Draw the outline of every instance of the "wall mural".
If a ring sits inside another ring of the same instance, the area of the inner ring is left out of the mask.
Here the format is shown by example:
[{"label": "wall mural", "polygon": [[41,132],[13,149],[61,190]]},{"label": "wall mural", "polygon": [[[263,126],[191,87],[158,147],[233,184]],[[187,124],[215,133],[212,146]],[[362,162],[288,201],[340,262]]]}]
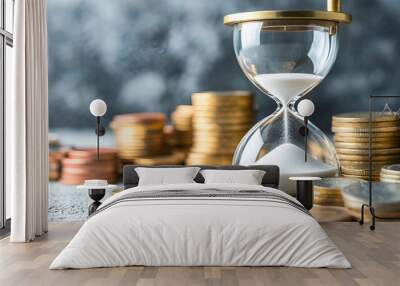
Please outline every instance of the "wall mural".
[{"label": "wall mural", "polygon": [[[239,11],[267,9],[325,9],[323,1],[277,0],[264,1],[256,0],[242,1],[238,0],[224,1],[218,0],[188,1],[182,0],[160,1],[155,0],[139,1],[49,0],[48,5],[49,61],[50,76],[49,81],[50,127],[90,127],[92,122],[88,109],[90,101],[98,97],[107,101],[109,109],[106,118],[107,123],[111,121],[112,116],[119,113],[143,111],[163,111],[170,113],[177,104],[190,103],[191,92],[209,90],[244,89],[260,94],[248,81],[240,70],[235,58],[232,46],[232,30],[222,24],[223,15]],[[316,104],[316,110],[312,120],[325,130],[329,132],[331,116],[335,113],[358,110],[367,110],[368,94],[398,94],[397,80],[400,76],[399,63],[399,41],[395,27],[399,26],[400,3],[395,0],[372,1],[367,5],[361,1],[344,1],[343,9],[353,15],[353,24],[342,27],[338,59],[331,72],[321,85],[309,95]],[[256,97],[260,119],[276,107],[269,98],[261,95]]]}]

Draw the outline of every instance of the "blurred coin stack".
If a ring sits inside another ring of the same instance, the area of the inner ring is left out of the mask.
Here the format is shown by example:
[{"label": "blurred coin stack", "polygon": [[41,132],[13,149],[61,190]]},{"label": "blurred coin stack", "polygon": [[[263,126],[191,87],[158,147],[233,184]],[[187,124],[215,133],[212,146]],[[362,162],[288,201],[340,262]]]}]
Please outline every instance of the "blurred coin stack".
[{"label": "blurred coin stack", "polygon": [[226,92],[211,92],[195,93],[192,95],[193,115],[193,145],[187,159],[187,164],[201,164],[224,165],[230,165],[232,162],[233,155],[236,148],[241,139],[251,127],[253,123],[255,115],[253,97],[249,91],[228,91]]},{"label": "blurred coin stack", "polygon": [[380,179],[382,182],[395,183],[400,183],[400,164],[392,164],[394,165],[390,165],[382,167],[380,175]]},{"label": "blurred coin stack", "polygon": [[59,150],[61,146],[60,142],[55,134],[50,133],[49,136],[49,157],[48,155],[49,161],[49,181],[58,181],[61,175],[61,161],[65,154],[65,151],[61,151]]},{"label": "blurred coin stack", "polygon": [[372,113],[371,120],[371,133],[369,126],[369,112],[363,113],[349,113],[333,116],[332,121],[332,132],[334,133],[336,150],[341,166],[341,171],[344,176],[365,179],[369,179],[369,139],[371,135],[372,165],[372,170],[371,175],[373,180],[379,180],[380,173],[383,166],[400,162],[400,118],[394,114],[376,112]]},{"label": "blurred coin stack", "polygon": [[114,130],[119,157],[126,162],[134,162],[135,158],[146,157],[153,157],[167,154],[163,128],[164,129],[166,118],[165,114],[161,113],[136,113],[134,114],[115,115],[111,124],[111,128]]},{"label": "blurred coin stack", "polygon": [[327,206],[344,206],[343,197],[342,199],[341,189],[338,187],[332,187],[320,186],[314,185],[313,189],[314,191],[314,204],[318,205]]},{"label": "blurred coin stack", "polygon": [[62,160],[66,154],[66,151],[50,151],[49,154],[49,180],[52,181],[56,181],[60,179],[61,175],[61,170]]},{"label": "blurred coin stack", "polygon": [[61,182],[65,184],[81,184],[88,179],[102,179],[106,180],[110,183],[114,183],[118,181],[117,162],[117,150],[105,148],[100,148],[100,157],[98,161],[97,156],[97,148],[81,148],[79,149],[73,149],[68,152],[65,158],[62,159],[62,169]]},{"label": "blurred coin stack", "polygon": [[176,148],[184,152],[188,151],[192,145],[193,128],[192,127],[193,107],[190,105],[178,105],[174,112],[171,114],[172,124],[174,128],[174,132],[176,143]]}]

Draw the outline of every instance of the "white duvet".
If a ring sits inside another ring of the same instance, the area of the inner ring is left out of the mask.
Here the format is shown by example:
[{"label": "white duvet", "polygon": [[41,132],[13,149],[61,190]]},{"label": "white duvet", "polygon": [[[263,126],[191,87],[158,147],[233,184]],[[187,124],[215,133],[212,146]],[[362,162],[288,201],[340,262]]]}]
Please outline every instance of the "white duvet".
[{"label": "white duvet", "polygon": [[[72,240],[51,264],[50,269],[108,267],[135,265],[158,266],[278,266],[351,268],[350,264],[316,221],[309,215],[289,205],[255,198],[228,198],[163,198],[120,202],[100,212],[87,220]],[[204,188],[214,188],[218,190],[261,190],[294,199],[278,190],[255,185],[201,184],[180,184],[172,185],[138,187],[126,190],[106,200],[102,205],[106,205],[131,192],[177,190],[204,190]]]}]

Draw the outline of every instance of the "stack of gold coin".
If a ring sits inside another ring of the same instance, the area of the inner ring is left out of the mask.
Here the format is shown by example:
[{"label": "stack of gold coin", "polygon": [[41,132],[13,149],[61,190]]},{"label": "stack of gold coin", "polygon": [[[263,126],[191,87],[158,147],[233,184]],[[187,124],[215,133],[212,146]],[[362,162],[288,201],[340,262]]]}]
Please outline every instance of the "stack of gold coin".
[{"label": "stack of gold coin", "polygon": [[321,186],[314,186],[314,204],[318,205],[331,206],[344,206],[344,204],[340,188]]},{"label": "stack of gold coin", "polygon": [[177,148],[178,143],[176,133],[175,127],[170,124],[167,125],[166,124],[163,130],[165,143],[167,146],[168,150],[172,150],[176,148]]},{"label": "stack of gold coin", "polygon": [[382,167],[380,175],[380,179],[382,182],[395,183],[400,183],[400,164],[392,164],[394,165],[390,165]]},{"label": "stack of gold coin", "polygon": [[65,151],[50,151],[49,154],[49,180],[52,181],[58,181],[61,175],[61,163],[63,158],[65,157],[66,153]]},{"label": "stack of gold coin", "polygon": [[193,145],[188,156],[187,164],[208,164],[219,165],[231,164],[234,151],[243,136],[251,127],[253,123],[255,114],[254,109],[253,97],[249,91],[228,91],[226,92],[211,92],[195,93],[192,95],[193,115]]},{"label": "stack of gold coin", "polygon": [[175,111],[171,114],[172,123],[174,127],[176,142],[176,147],[179,149],[185,150],[189,149],[192,145],[192,135],[193,137],[192,127],[193,107],[190,105],[178,105]]},{"label": "stack of gold coin", "polygon": [[373,180],[379,180],[380,172],[381,168],[386,165],[400,162],[400,118],[394,114],[373,112],[371,118],[371,128],[369,128],[369,113],[365,112],[361,113],[347,113],[333,116],[332,121],[332,130],[334,133],[336,150],[340,161],[342,176],[369,179],[369,140],[371,137],[372,167],[371,176]]},{"label": "stack of gold coin", "polygon": [[142,165],[146,165],[150,166],[157,165],[183,165],[185,161],[186,155],[186,153],[178,151],[174,151],[173,153],[167,155],[163,155],[154,157],[146,157],[136,158],[135,160],[135,164]]},{"label": "stack of gold coin", "polygon": [[120,158],[127,162],[133,162],[135,158],[141,157],[165,155],[167,151],[165,143],[163,130],[165,125],[166,118],[163,113],[138,113],[134,114],[130,114],[118,115],[114,117],[111,126],[115,133],[116,142],[118,153]]},{"label": "stack of gold coin", "polygon": [[62,159],[62,169],[61,182],[65,184],[82,184],[85,180],[92,179],[102,179],[106,180],[110,183],[114,183],[118,180],[117,163],[117,150],[105,148],[100,148],[99,159],[97,157],[97,148],[83,148],[81,149],[73,149],[68,152],[65,158]]}]

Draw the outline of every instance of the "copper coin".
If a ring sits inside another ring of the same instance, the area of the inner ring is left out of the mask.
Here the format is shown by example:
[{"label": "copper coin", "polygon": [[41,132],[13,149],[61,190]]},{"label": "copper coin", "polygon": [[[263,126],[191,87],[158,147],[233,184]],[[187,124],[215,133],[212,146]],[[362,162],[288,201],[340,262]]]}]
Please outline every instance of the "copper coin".
[{"label": "copper coin", "polygon": [[[93,159],[97,159],[97,149],[95,148],[81,148],[77,149],[73,149],[68,152],[68,157],[71,158],[82,158]],[[115,159],[117,153],[116,149],[106,148],[100,148],[99,153],[101,158],[104,159]]]}]

